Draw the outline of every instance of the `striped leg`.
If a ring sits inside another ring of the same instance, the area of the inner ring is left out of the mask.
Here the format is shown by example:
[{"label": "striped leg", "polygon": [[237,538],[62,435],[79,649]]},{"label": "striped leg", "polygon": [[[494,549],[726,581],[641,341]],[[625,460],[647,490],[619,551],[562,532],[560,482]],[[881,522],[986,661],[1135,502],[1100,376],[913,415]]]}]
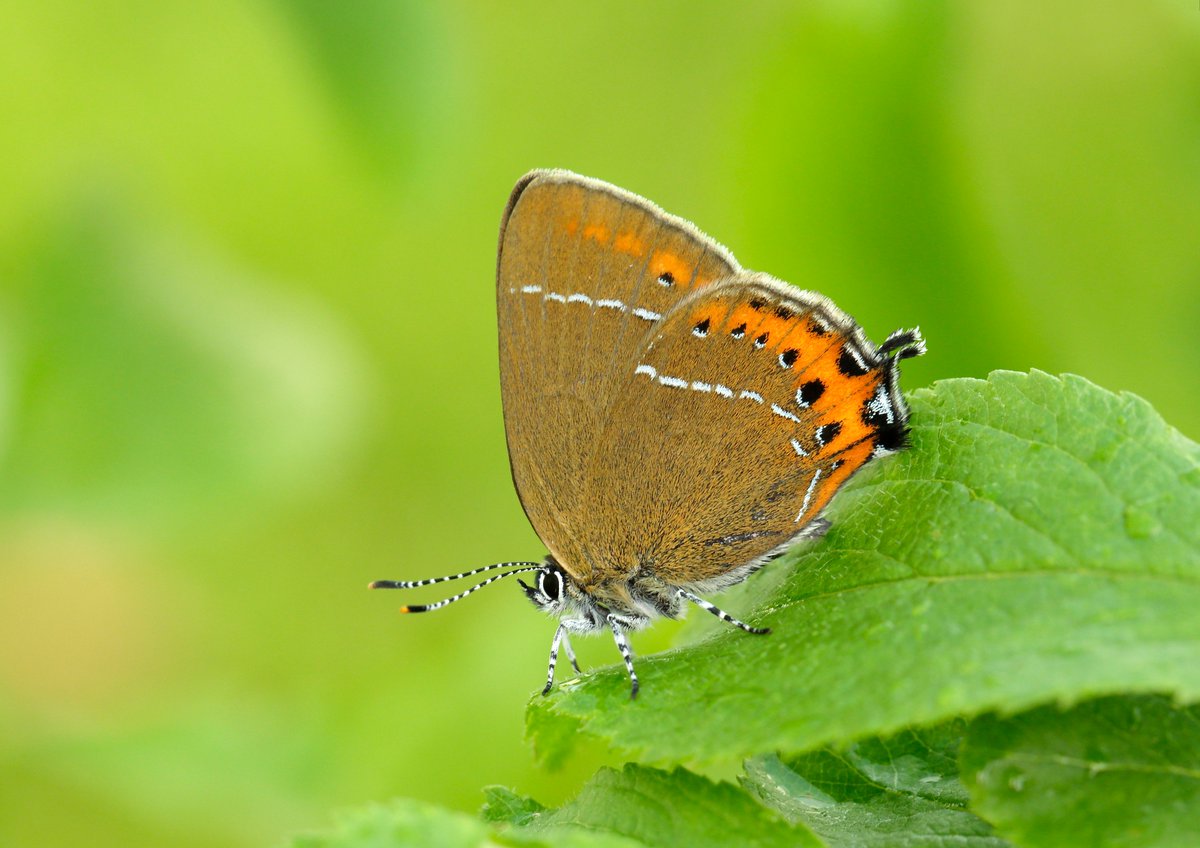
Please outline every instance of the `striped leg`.
[{"label": "striped leg", "polygon": [[753,627],[731,616],[713,604],[683,589],[677,589],[679,597],[695,604],[718,618],[739,628],[746,632],[757,635],[768,634],[771,628],[759,628]]},{"label": "striped leg", "polygon": [[546,684],[542,692],[543,696],[547,695],[551,690],[553,684],[559,646],[566,639],[567,652],[573,663],[574,661],[573,654],[569,646],[569,639],[565,625],[560,622],[553,638],[550,652]]},{"label": "striped leg", "polygon": [[623,631],[615,618],[610,614],[607,618],[614,635],[615,641],[624,661],[631,684],[631,699],[636,698],[639,688],[639,681],[633,666],[632,653],[630,647]]},{"label": "striped leg", "polygon": [[564,630],[562,640],[562,646],[573,669],[576,674],[581,674],[581,670],[578,663],[570,641],[569,632]]}]

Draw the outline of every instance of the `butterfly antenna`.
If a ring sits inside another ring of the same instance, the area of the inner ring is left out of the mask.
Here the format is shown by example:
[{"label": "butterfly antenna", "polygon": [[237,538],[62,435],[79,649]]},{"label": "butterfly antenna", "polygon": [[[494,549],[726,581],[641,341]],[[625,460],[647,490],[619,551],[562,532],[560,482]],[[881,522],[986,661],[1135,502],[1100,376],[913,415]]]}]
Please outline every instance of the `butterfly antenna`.
[{"label": "butterfly antenna", "polygon": [[504,568],[531,566],[540,566],[540,563],[524,561],[498,563],[477,568],[457,574],[412,581],[376,580],[369,584],[368,589],[410,589],[473,576],[477,574]]},{"label": "butterfly antenna", "polygon": [[520,573],[542,568],[542,563],[522,562],[513,562],[509,563],[500,563],[449,576],[416,581],[373,581],[368,588],[413,588],[465,577],[482,572],[513,566],[522,566],[488,578],[460,593],[428,605],[407,605],[400,608],[400,613],[416,613],[436,610],[462,599],[484,587],[504,578]]}]

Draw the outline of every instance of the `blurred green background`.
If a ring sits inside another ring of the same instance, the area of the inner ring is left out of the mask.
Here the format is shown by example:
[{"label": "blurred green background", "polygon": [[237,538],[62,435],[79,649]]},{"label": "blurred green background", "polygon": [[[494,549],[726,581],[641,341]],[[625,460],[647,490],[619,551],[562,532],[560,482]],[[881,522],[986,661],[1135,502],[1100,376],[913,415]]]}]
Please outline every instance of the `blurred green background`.
[{"label": "blurred green background", "polygon": [[[365,592],[368,579],[428,576],[543,551],[511,491],[498,397],[493,290],[496,225],[512,183],[530,167],[563,166],[625,186],[700,224],[751,266],[830,295],[878,340],[896,326],[922,325],[931,354],[906,365],[906,385],[1003,368],[1069,371],[1145,396],[1188,435],[1200,436],[1200,11],[1194,2],[892,2],[588,4],[284,0],[78,2],[6,0],[0,13],[0,845],[256,846],[328,822],[329,810],[400,794],[475,810],[483,784],[504,783],[552,803],[572,793],[602,755],[585,755],[556,775],[537,770],[522,739],[523,704],[540,682],[552,629],[510,585],[428,618],[400,618],[397,594]],[[604,639],[582,647],[585,662],[612,663],[616,652]],[[669,644],[666,625],[636,641],[643,652]]]}]

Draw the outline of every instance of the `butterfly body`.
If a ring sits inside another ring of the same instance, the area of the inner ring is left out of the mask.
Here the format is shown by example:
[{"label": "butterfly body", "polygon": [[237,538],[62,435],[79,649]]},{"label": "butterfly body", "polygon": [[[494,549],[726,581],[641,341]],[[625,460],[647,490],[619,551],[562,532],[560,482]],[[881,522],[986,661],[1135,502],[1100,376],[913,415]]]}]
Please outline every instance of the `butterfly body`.
[{"label": "butterfly body", "polygon": [[505,425],[514,484],[527,516],[550,553],[526,593],[540,609],[560,619],[551,654],[550,678],[560,642],[570,650],[567,633],[611,629],[637,691],[637,680],[624,634],[695,604],[749,632],[766,632],[738,621],[699,597],[735,584],[800,539],[819,536],[827,525],[818,515],[842,484],[866,463],[903,447],[908,415],[899,387],[899,361],[925,351],[918,330],[901,330],[876,348],[852,319],[823,296],[741,268],[730,253],[691,224],[624,190],[564,171],[535,171],[517,182],[501,225],[497,275],[500,369]]}]

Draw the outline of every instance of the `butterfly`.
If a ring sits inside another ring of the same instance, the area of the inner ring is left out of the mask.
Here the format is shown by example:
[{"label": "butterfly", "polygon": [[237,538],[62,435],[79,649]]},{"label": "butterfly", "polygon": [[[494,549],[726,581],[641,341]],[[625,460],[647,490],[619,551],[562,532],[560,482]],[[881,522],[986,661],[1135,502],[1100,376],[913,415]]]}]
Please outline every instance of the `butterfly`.
[{"label": "butterfly", "polygon": [[905,447],[909,416],[899,385],[899,362],[926,352],[919,329],[897,330],[876,347],[854,320],[823,296],[741,267],[730,252],[686,221],[626,190],[563,170],[536,170],[522,177],[510,195],[500,229],[497,280],[500,373],[505,427],[513,482],[528,519],[549,552],[543,562],[504,562],[448,576],[414,581],[375,581],[371,587],[409,589],[499,571],[459,594],[431,604],[405,606],[405,613],[441,609],[502,578],[533,571],[532,583],[518,580],[534,606],[557,619],[543,695],[552,688],[560,646],[579,672],[569,635],[609,630],[618,645],[635,698],[639,684],[626,634],[695,605],[751,635],[770,632],[735,618],[702,597],[734,585],[802,539],[819,537],[829,525],[819,515],[842,485],[865,464]]}]

